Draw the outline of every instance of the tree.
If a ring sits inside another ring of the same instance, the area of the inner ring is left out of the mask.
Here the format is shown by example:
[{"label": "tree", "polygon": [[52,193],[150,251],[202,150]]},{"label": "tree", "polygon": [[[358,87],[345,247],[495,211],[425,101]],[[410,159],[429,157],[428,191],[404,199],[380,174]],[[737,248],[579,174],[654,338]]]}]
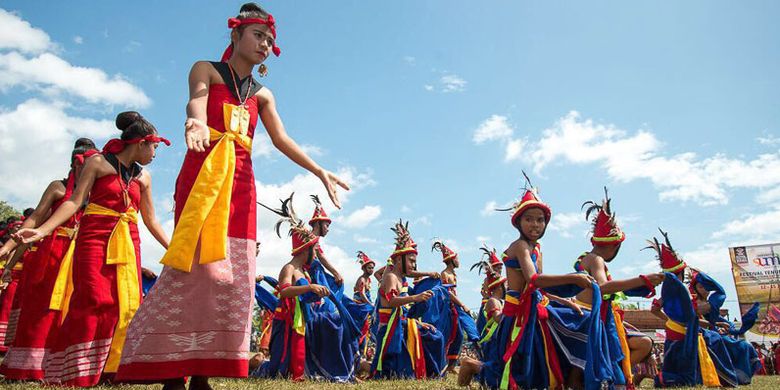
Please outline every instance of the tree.
[{"label": "tree", "polygon": [[5,221],[8,217],[13,216],[19,216],[22,214],[6,202],[1,200],[0,201],[0,221]]}]

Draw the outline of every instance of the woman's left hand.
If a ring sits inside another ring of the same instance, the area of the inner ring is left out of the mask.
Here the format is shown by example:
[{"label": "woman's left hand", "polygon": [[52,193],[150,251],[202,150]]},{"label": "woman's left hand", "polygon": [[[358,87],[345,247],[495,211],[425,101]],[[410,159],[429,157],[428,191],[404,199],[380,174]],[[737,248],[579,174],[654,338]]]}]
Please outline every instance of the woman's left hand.
[{"label": "woman's left hand", "polygon": [[331,172],[323,169],[318,176],[322,182],[326,189],[330,198],[333,203],[337,208],[341,209],[341,205],[338,197],[337,190],[336,186],[340,186],[345,190],[349,191],[350,187],[343,181],[337,176]]}]

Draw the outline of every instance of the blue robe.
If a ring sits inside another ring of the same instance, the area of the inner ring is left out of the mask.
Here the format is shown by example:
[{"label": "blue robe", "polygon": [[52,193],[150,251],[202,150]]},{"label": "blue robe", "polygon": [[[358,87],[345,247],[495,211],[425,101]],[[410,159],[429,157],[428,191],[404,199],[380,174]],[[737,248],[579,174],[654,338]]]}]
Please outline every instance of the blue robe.
[{"label": "blue robe", "polygon": [[677,387],[681,386],[694,387],[702,384],[698,352],[698,345],[699,325],[698,318],[694,310],[689,292],[685,285],[672,273],[666,273],[661,290],[661,298],[663,302],[662,310],[670,320],[677,322],[686,329],[685,334],[674,339],[670,336],[671,329],[667,328],[667,335],[664,345],[664,351],[663,362],[658,374],[655,378],[655,387]]},{"label": "blue robe", "polygon": [[[371,368],[373,379],[440,378],[443,374],[446,367],[445,349],[445,340],[440,329],[435,325],[438,323],[444,325],[444,316],[440,315],[443,309],[449,307],[449,293],[441,285],[439,280],[417,284],[413,293],[419,293],[427,289],[432,290],[434,297],[425,302],[415,303],[408,311],[405,307],[385,308],[380,306],[380,297],[377,298],[378,317],[376,323],[375,339],[377,340],[377,346]],[[419,342],[422,353],[420,359],[424,360],[425,372],[416,372],[410,352],[408,342],[412,324],[419,335],[415,342]],[[435,329],[427,329],[419,324],[419,320],[434,325]],[[401,292],[398,296],[407,296],[407,292]]]}]

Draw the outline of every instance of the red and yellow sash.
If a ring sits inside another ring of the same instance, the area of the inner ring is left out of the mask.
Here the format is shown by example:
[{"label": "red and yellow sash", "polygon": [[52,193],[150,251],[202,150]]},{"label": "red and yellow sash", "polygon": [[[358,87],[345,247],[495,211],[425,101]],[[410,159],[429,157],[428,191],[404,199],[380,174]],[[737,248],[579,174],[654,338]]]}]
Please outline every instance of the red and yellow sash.
[{"label": "red and yellow sash", "polygon": [[199,264],[206,264],[226,259],[228,224],[236,163],[236,144],[248,151],[252,149],[252,139],[247,135],[250,117],[249,112],[243,107],[225,103],[223,109],[225,133],[210,128],[210,141],[216,143],[204,161],[196,178],[174,230],[170,245],[160,263],[182,271],[189,272],[195,260],[195,250],[200,243]]}]

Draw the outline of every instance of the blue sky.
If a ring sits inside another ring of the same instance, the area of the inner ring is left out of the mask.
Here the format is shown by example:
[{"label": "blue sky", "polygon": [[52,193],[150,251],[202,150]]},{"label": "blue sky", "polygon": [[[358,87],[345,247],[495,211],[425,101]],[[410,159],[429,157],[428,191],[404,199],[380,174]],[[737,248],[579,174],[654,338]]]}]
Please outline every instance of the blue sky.
[{"label": "blue sky", "polygon": [[[325,248],[350,281],[358,275],[353,253],[361,249],[380,262],[390,253],[392,220],[410,219],[413,236],[426,249],[435,236],[446,240],[461,253],[461,290],[467,304],[478,305],[477,277],[466,270],[477,258],[483,241],[502,250],[516,235],[505,213],[490,212],[490,206],[506,206],[521,194],[521,168],[529,172],[555,215],[544,241],[545,273],[569,273],[574,259],[588,247],[582,202],[601,199],[601,187],[607,185],[628,240],[610,269],[617,278],[656,270],[653,253],[639,251],[659,226],[669,231],[674,245],[690,263],[712,273],[726,285],[734,301],[727,246],[780,241],[780,111],[778,3],[753,1],[748,5],[722,1],[634,3],[604,2],[491,2],[478,8],[464,1],[332,2],[268,2],[261,3],[276,16],[282,57],[268,59],[270,74],[260,81],[274,91],[287,131],[325,167],[343,173],[354,185],[342,211],[328,210],[336,219]],[[188,70],[195,60],[217,60],[228,42],[226,19],[236,13],[242,2],[189,2],[176,5],[147,2],[71,2],[61,4],[3,0],[0,43],[0,197],[21,208],[34,203],[48,181],[65,175],[68,148],[77,135],[87,134],[102,142],[115,133],[112,119],[119,110],[139,109],[175,146],[161,149],[151,168],[159,218],[171,229],[171,192],[185,150],[182,138]],[[263,136],[255,139],[254,159],[260,199],[270,203],[295,188],[300,212],[308,216],[312,208],[305,195],[321,190],[315,180],[274,151]],[[288,258],[289,242],[269,234],[275,218],[261,212],[259,236],[263,244],[257,272],[275,273]],[[146,234],[143,263],[154,269],[162,252]],[[441,269],[439,254],[422,253],[420,268]]]}]

